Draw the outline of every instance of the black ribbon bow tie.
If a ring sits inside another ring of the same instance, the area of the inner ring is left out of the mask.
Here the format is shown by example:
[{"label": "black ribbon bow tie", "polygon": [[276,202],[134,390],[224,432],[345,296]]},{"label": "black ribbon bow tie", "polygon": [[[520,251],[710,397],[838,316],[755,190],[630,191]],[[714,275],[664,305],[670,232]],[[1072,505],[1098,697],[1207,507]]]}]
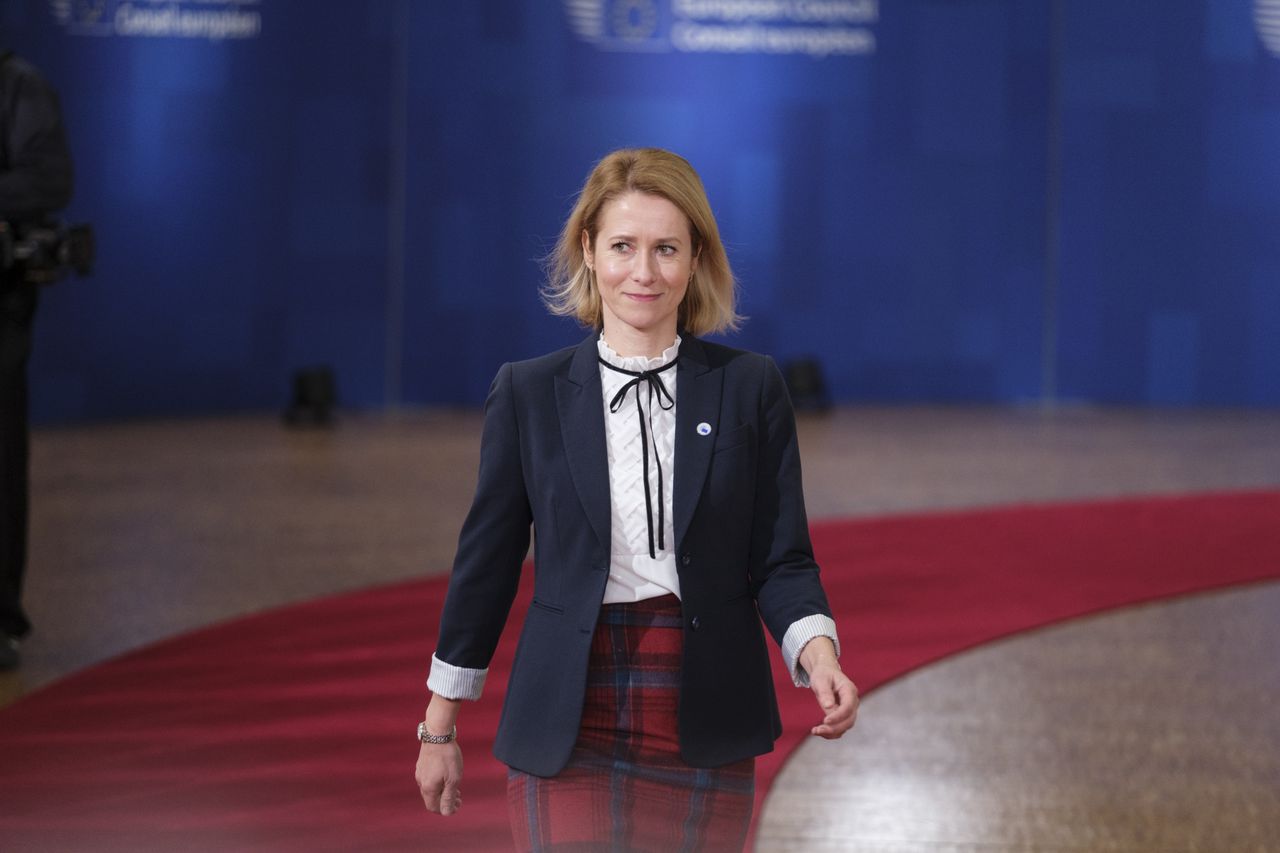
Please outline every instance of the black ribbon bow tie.
[{"label": "black ribbon bow tie", "polygon": [[[652,415],[655,397],[660,408],[669,411],[676,405],[674,399],[663,383],[660,374],[675,366],[679,356],[670,362],[654,370],[633,371],[618,367],[599,357],[598,361],[608,369],[634,377],[620,388],[609,403],[610,412],[615,414],[622,408],[627,394],[634,388],[642,443],[643,476],[648,528],[649,551],[651,558],[656,559],[653,510],[649,479],[649,443],[653,442],[654,458],[657,467],[658,493],[657,548],[665,551],[664,531],[665,522],[664,478],[656,441],[652,428]],[[644,409],[640,398],[642,385],[647,385],[649,402],[649,429],[646,430]]]}]

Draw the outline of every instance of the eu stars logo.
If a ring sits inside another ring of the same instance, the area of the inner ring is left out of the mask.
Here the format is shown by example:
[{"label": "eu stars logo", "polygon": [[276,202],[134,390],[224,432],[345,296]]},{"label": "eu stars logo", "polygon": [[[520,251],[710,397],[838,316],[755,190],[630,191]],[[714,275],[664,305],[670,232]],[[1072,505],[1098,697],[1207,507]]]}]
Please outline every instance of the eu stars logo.
[{"label": "eu stars logo", "polygon": [[600,49],[608,51],[649,51],[670,49],[669,41],[660,32],[660,15],[656,0],[563,0],[570,27],[578,37]]}]

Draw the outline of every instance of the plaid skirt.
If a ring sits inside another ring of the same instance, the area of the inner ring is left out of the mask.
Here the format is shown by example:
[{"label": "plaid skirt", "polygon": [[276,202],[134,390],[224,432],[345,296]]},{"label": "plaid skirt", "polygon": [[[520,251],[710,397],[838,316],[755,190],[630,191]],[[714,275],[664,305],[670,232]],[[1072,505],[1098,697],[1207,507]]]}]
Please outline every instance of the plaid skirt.
[{"label": "plaid skirt", "polygon": [[604,605],[593,637],[582,725],[568,766],[555,777],[542,778],[511,769],[508,776],[508,808],[517,851],[742,851],[751,816],[754,796],[754,758],[712,769],[690,767],[679,755],[677,717],[683,628],[679,599],[672,595],[631,604]]}]

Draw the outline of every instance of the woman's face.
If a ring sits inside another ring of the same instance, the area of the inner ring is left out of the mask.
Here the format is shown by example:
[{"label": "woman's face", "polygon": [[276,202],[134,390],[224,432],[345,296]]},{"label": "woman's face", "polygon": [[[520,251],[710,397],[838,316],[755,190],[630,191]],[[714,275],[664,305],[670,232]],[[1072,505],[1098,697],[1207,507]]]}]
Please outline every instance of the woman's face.
[{"label": "woman's face", "polygon": [[600,211],[596,241],[593,246],[585,229],[582,238],[586,264],[594,270],[602,301],[604,332],[613,347],[620,343],[622,338],[633,338],[638,334],[661,347],[669,346],[676,336],[678,311],[696,265],[689,222],[681,210],[668,200],[659,196],[633,191],[608,202]]}]

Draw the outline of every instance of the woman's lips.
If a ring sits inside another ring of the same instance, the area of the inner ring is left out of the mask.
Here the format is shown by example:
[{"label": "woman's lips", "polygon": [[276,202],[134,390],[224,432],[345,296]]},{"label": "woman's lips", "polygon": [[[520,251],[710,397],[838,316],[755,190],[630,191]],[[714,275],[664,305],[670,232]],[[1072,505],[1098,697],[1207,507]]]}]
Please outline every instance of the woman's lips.
[{"label": "woman's lips", "polygon": [[660,294],[641,294],[627,293],[627,297],[633,300],[643,302],[650,302],[654,301],[660,297]]}]

